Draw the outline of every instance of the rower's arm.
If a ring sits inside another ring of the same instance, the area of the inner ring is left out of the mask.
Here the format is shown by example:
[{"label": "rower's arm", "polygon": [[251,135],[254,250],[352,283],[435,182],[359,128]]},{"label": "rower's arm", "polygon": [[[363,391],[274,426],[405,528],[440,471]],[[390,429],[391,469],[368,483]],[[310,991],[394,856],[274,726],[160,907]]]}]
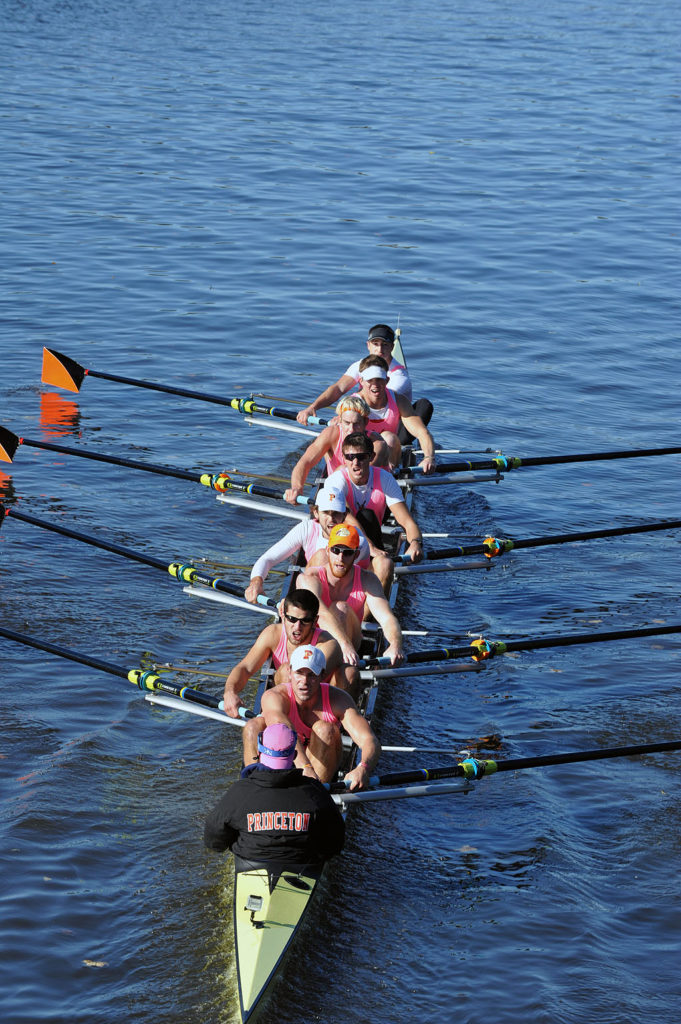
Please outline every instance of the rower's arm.
[{"label": "rower's arm", "polygon": [[353,701],[340,717],[344,729],[361,752],[361,762],[356,768],[346,774],[345,781],[349,783],[351,790],[364,789],[367,785],[380,755],[381,749],[380,743],[366,720],[358,711]]},{"label": "rower's arm", "polygon": [[388,643],[385,655],[391,658],[391,664],[395,665],[403,660],[403,642],[401,628],[386,598],[378,577],[371,571],[363,570],[362,577],[362,582],[366,595],[366,603],[371,613],[381,628]]},{"label": "rower's arm", "polygon": [[405,532],[408,546],[405,553],[408,554],[413,562],[418,562],[422,560],[423,556],[423,543],[420,529],[407,507],[405,502],[396,502],[390,506],[390,511],[397,522]]},{"label": "rower's arm", "polygon": [[402,395],[396,395],[397,406],[403,424],[407,431],[417,439],[423,452],[423,459],[420,465],[425,473],[431,472],[435,465],[435,456],[434,441],[430,433],[420,417],[416,413],[411,403]]},{"label": "rower's arm", "polygon": [[354,378],[346,374],[344,374],[333,384],[328,387],[307,407],[300,411],[297,415],[297,421],[305,426],[309,416],[316,414],[317,410],[334,405],[340,398],[344,394],[355,384]]},{"label": "rower's arm", "polygon": [[310,471],[323,457],[325,452],[332,449],[332,437],[335,442],[335,427],[327,427],[322,432],[308,447],[294,467],[291,476],[291,487],[284,493],[287,501],[294,503],[296,498],[301,494]]},{"label": "rower's arm", "polygon": [[239,696],[246,686],[250,678],[258,672],[273,649],[274,631],[276,627],[272,625],[264,629],[244,659],[233,668],[226,679],[223,695],[224,711],[230,717],[238,717],[240,707],[244,706]]},{"label": "rower's arm", "polygon": [[245,592],[246,599],[252,603],[257,603],[257,597],[264,592],[263,584],[271,568],[275,565],[285,561],[304,546],[305,540],[305,521],[296,525],[283,537],[258,558],[251,571],[250,579],[251,581]]},{"label": "rower's arm", "polygon": [[333,608],[326,606],[322,598],[321,585],[317,577],[309,575],[306,571],[298,576],[296,587],[311,590],[319,598],[319,611],[318,620],[320,628],[331,634],[337,641],[341,649],[344,664],[357,665],[358,655],[351,639],[345,631],[339,618]]}]

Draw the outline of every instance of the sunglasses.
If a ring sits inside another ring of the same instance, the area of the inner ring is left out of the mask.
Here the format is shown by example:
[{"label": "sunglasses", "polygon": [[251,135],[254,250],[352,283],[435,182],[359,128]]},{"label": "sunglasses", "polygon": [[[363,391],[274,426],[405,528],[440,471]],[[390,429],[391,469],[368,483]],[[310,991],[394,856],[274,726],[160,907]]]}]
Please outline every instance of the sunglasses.
[{"label": "sunglasses", "polygon": [[343,456],[346,461],[360,461],[362,462],[367,460],[371,457],[369,453],[345,453],[344,451]]},{"label": "sunglasses", "polygon": [[334,545],[329,549],[331,553],[337,556],[341,556],[346,557],[354,554],[355,550],[354,548],[350,548],[346,546]]},{"label": "sunglasses", "polygon": [[310,624],[314,622],[314,618],[310,617],[297,617],[292,615],[288,613],[285,613],[285,618],[288,622],[292,624],[301,623],[306,624]]}]

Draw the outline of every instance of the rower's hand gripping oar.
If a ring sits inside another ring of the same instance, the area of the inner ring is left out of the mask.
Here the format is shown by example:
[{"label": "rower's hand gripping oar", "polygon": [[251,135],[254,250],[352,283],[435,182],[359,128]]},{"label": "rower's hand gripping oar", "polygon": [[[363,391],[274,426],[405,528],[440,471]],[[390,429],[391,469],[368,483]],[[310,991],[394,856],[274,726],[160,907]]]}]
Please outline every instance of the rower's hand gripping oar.
[{"label": "rower's hand gripping oar", "polygon": [[[526,639],[517,641],[488,641],[481,637],[473,641],[467,646],[447,648],[442,647],[405,654],[404,661],[408,663],[424,663],[470,657],[477,662],[485,662],[496,656],[512,652],[585,644],[676,633],[681,633],[681,624],[667,625],[596,633],[570,634]],[[361,659],[358,666],[362,669],[387,666],[391,661],[384,657]]]},{"label": "rower's hand gripping oar", "polygon": [[[463,557],[474,555],[485,555],[489,560],[514,550],[526,549],[559,544],[608,538],[656,531],[678,529],[681,525],[681,520],[669,520],[635,526],[621,527],[590,531],[513,540],[488,536],[479,544],[453,547],[424,552],[424,559],[434,560]],[[402,555],[396,560],[403,565],[411,561],[410,556]]]},{"label": "rower's hand gripping oar", "polygon": [[[216,696],[188,687],[177,684],[160,676],[153,672],[136,669],[129,670],[93,657],[89,655],[56,645],[25,634],[10,630],[0,626],[0,636],[15,642],[23,644],[128,680],[143,691],[167,693],[188,702],[216,710],[223,710],[222,701]],[[252,712],[242,707],[239,719],[225,717],[226,721],[238,725],[244,725],[242,720],[254,717]]]},{"label": "rower's hand gripping oar", "polygon": [[[247,399],[234,398],[177,387],[159,384],[143,380],[87,369],[70,357],[54,350],[43,347],[42,382],[46,384],[74,392],[79,392],[85,375],[87,376],[198,400],[228,407],[244,415],[260,414],[292,421],[296,421],[296,413],[273,406],[260,405],[251,398]],[[315,425],[327,426],[330,420],[312,416],[307,421]]]},{"label": "rower's hand gripping oar", "polygon": [[[200,483],[205,486],[222,493],[232,490],[284,501],[284,492],[256,484],[233,480],[229,474],[224,472],[215,474],[165,467],[149,463],[143,463],[120,457],[97,453],[87,449],[73,448],[50,442],[45,442],[18,436],[5,427],[0,426],[0,461],[11,463],[20,444],[68,455],[71,455],[157,474]],[[296,499],[296,503],[307,506],[314,502],[311,498],[300,495]]]},{"label": "rower's hand gripping oar", "polygon": [[[12,507],[5,507],[0,502],[0,527],[5,517],[10,517],[114,553],[138,562],[167,572],[179,582],[194,585],[198,584],[240,599],[245,607],[252,607],[245,599],[243,589],[221,578],[210,576],[198,570],[193,564],[177,561],[168,564],[162,560],[125,547],[22,512]],[[258,604],[272,610],[278,616],[277,602],[262,593],[257,599]]]}]

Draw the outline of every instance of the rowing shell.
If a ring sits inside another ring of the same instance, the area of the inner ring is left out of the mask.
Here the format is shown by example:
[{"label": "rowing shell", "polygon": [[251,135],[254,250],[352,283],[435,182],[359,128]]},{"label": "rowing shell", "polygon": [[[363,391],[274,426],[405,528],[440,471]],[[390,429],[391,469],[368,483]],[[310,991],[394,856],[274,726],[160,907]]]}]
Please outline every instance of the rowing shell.
[{"label": "rowing shell", "polygon": [[[300,871],[299,867],[273,871],[266,866],[240,862],[235,857],[235,877],[233,911],[236,964],[241,1019],[245,1024],[261,1006],[302,926],[323,870]],[[375,707],[379,684],[377,675],[363,673],[365,687],[358,702],[362,712],[370,722]],[[379,653],[385,646],[382,634],[375,625],[365,623],[361,656]],[[387,533],[386,550],[397,556],[402,543],[400,533]],[[264,666],[255,709],[259,708],[260,699],[271,678],[271,665]],[[357,747],[351,747],[342,767],[346,772],[360,761]],[[398,588],[397,575],[390,590],[389,603],[394,609]],[[393,353],[400,363],[405,361],[398,339]],[[405,447],[403,454],[405,466],[413,459],[412,450]],[[410,487],[405,494],[406,506],[411,507],[412,495]],[[292,576],[288,587],[294,586]]]}]

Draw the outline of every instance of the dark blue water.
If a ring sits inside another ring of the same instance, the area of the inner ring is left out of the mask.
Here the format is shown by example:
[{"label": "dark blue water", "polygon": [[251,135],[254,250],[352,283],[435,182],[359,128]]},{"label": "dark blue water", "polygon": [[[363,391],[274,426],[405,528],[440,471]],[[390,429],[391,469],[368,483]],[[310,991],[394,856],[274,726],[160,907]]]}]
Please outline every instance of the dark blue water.
[{"label": "dark blue water", "polygon": [[[310,399],[359,355],[370,323],[399,320],[416,388],[436,402],[433,429],[441,443],[526,455],[678,445],[679,140],[677,5],[662,3],[358,3],[278,5],[266,2],[113,5],[2,1],[1,423],[19,434],[182,468],[287,473],[301,449],[295,436],[247,427],[228,410],[88,379],[77,397],[40,386],[41,347],[46,343],[92,368],[215,392]],[[679,1017],[679,759],[672,755],[514,773],[484,780],[469,795],[364,807],[351,818],[346,854],[329,871],[311,924],[264,1017],[272,1021],[413,1021],[650,1024]],[[126,681],[1,640],[2,1014],[6,1022],[232,1022],[236,1016],[230,913],[230,864],[200,846],[203,813],[238,770],[240,735],[199,719],[149,707]],[[384,687],[380,715],[383,742],[458,747],[498,733],[503,757],[532,755],[678,737],[679,640],[667,637],[520,654],[476,674],[399,679]],[[214,691],[263,625],[253,614],[190,599],[164,574],[9,519],[0,531],[0,622],[132,669],[144,658],[196,671],[176,677]],[[412,577],[401,590],[402,621],[430,632],[423,645],[480,631],[496,638],[626,628],[679,621],[677,534],[653,535],[514,554],[490,572]],[[158,556],[249,565],[286,523],[220,506],[202,486],[23,447],[1,479],[4,497],[20,509]],[[519,471],[501,482],[422,491],[415,505],[422,527],[470,543],[489,533],[522,537],[677,517],[679,458],[671,457]],[[415,760],[386,754],[385,768]]]}]

